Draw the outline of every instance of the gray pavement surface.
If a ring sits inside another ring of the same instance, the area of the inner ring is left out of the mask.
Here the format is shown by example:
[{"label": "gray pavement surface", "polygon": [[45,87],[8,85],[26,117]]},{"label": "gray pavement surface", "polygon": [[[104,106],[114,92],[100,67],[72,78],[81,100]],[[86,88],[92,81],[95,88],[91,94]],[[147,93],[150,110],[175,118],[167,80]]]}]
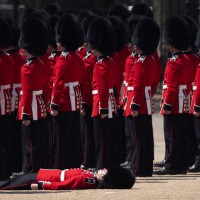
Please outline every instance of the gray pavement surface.
[{"label": "gray pavement surface", "polygon": [[[173,200],[178,199],[195,200],[200,199],[200,173],[189,173],[185,175],[170,175],[160,176],[156,175],[152,177],[138,177],[135,184],[132,189],[128,190],[87,190],[65,191],[0,191],[0,200],[6,200],[10,199],[17,200],[77,200],[129,200],[166,200],[164,199]],[[156,110],[153,116],[154,137],[155,153],[155,161],[159,161],[163,159],[164,153],[164,139],[163,135],[162,118],[158,113],[159,96],[157,96],[157,100],[155,103]]]}]

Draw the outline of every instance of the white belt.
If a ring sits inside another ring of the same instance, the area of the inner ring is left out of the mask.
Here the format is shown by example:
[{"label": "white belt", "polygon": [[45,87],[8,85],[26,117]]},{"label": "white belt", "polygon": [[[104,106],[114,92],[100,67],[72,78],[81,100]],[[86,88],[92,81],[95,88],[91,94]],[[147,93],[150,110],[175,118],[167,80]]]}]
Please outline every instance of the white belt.
[{"label": "white belt", "polygon": [[65,179],[65,172],[69,170],[67,168],[66,170],[62,170],[60,176],[60,180],[62,183]]},{"label": "white belt", "polygon": [[43,90],[39,90],[37,91],[33,91],[33,95],[38,95],[43,94]]},{"label": "white belt", "polygon": [[20,83],[16,84],[13,84],[13,89],[20,88],[21,88],[22,84]]},{"label": "white belt", "polygon": [[73,82],[65,83],[65,87],[69,87],[78,86],[79,84],[79,82],[77,81],[75,82]]},{"label": "white belt", "polygon": [[74,86],[79,86],[79,82],[77,81],[75,82],[73,82],[65,83],[65,87],[69,87],[69,92],[70,98],[72,112],[73,111],[77,110],[76,109],[76,101],[75,103],[76,100],[74,88]]},{"label": "white belt", "polygon": [[11,85],[9,84],[5,85],[1,85],[0,87],[2,91],[3,90],[11,88]]},{"label": "white belt", "polygon": [[193,86],[193,90],[196,90],[197,88],[197,86]]},{"label": "white belt", "polygon": [[168,88],[166,84],[163,85],[163,90],[167,89]]},{"label": "white belt", "polygon": [[127,86],[128,86],[128,84],[125,80],[124,82],[124,85]]},{"label": "white belt", "polygon": [[[92,93],[93,95],[98,94],[98,90],[93,90]],[[111,89],[113,88],[109,89],[109,93],[114,93],[113,89]]]},{"label": "white belt", "polygon": [[134,89],[134,87],[132,86],[128,86],[127,89],[127,91],[133,91]]}]

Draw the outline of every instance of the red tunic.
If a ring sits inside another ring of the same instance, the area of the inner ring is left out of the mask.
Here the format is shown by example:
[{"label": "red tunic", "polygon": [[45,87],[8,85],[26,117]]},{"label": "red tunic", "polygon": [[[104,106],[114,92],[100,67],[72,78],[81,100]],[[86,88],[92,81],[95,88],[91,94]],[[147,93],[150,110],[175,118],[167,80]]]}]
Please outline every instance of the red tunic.
[{"label": "red tunic", "polygon": [[129,89],[127,103],[125,109],[125,116],[127,116],[131,115],[131,108],[138,111],[139,114],[152,114],[153,110],[152,103],[152,91],[155,91],[157,87],[158,73],[158,68],[157,63],[154,57],[150,55],[144,56],[146,55],[140,55],[133,68],[132,69],[131,74],[128,85]]},{"label": "red tunic", "polygon": [[36,57],[31,57],[33,58],[28,59],[26,63],[22,66],[21,70],[22,90],[21,94],[22,93],[19,105],[18,114],[18,119],[21,120],[31,119],[36,120],[47,117],[46,116],[46,107],[43,94],[46,89],[47,91],[48,85],[48,71],[46,67],[40,59]]},{"label": "red tunic", "polygon": [[88,55],[83,58],[83,60],[85,64],[85,71],[84,78],[83,82],[81,86],[82,90],[82,102],[83,104],[87,104],[88,106],[92,107],[93,100],[92,93],[92,86],[93,72],[94,66],[97,61],[96,57],[89,53]]},{"label": "red tunic", "polygon": [[11,88],[13,83],[14,77],[14,70],[15,70],[14,66],[11,61],[8,55],[3,53],[4,52],[0,52],[0,115],[10,114],[11,110]]},{"label": "red tunic", "polygon": [[103,58],[99,58],[94,67],[93,80],[93,104],[92,117],[97,116],[101,114],[109,114],[109,117],[112,118],[112,113],[117,111],[116,110],[116,105],[113,88],[115,87],[116,81],[115,70],[117,67],[115,62],[109,57],[101,57]]},{"label": "red tunic", "polygon": [[75,111],[80,109],[81,97],[81,92],[80,85],[82,82],[84,74],[85,68],[84,62],[82,60],[76,53],[77,52],[62,52],[61,56],[57,59],[56,65],[54,70],[55,76],[54,84],[52,94],[51,107],[53,110],[66,111]]},{"label": "red tunic", "polygon": [[78,48],[76,51],[76,52],[80,57],[82,59],[86,56],[87,52],[85,48],[86,47],[81,46],[83,47]]},{"label": "red tunic", "polygon": [[14,67],[14,76],[12,88],[12,111],[18,109],[20,96],[21,86],[21,68],[24,64],[25,62],[23,58],[19,54],[16,50],[17,49],[15,49],[7,51],[8,54]]},{"label": "red tunic", "polygon": [[39,182],[43,181],[43,189],[46,190],[64,190],[83,189],[94,189],[98,187],[98,183],[93,173],[87,170],[80,169],[76,168],[78,169],[73,169],[59,170],[55,169],[55,170],[44,169],[40,169],[37,176],[37,181]]},{"label": "red tunic", "polygon": [[50,65],[50,70],[51,68],[50,75],[50,86],[49,84],[50,88],[50,94],[52,94],[53,85],[54,77],[54,70],[56,63],[57,60],[61,53],[58,51],[53,51],[49,57],[48,58]]},{"label": "red tunic", "polygon": [[163,114],[163,109],[169,110],[174,114],[183,113],[187,113],[189,110],[189,105],[188,94],[190,93],[192,86],[192,81],[194,74],[193,76],[192,64],[188,56],[182,53],[178,53],[176,54],[175,54],[168,60],[164,75],[164,80],[162,97],[161,108],[161,114]]}]

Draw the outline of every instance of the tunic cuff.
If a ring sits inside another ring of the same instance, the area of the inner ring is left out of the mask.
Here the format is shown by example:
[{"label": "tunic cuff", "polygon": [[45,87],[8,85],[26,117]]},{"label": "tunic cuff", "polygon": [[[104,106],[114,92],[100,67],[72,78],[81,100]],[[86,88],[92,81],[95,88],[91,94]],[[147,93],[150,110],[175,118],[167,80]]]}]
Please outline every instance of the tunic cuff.
[{"label": "tunic cuff", "polygon": [[100,108],[99,111],[100,114],[108,114],[108,109],[102,108]]},{"label": "tunic cuff", "polygon": [[132,103],[131,106],[131,110],[135,110],[138,111],[140,106],[139,104]]},{"label": "tunic cuff", "polygon": [[22,120],[30,120],[30,114],[23,113],[22,116]]},{"label": "tunic cuff", "polygon": [[196,106],[195,104],[194,109],[195,112],[200,112],[200,106]]},{"label": "tunic cuff", "polygon": [[39,190],[43,190],[43,185],[44,183],[39,181],[38,184],[38,188]]},{"label": "tunic cuff", "polygon": [[172,105],[166,104],[164,104],[163,109],[168,111],[172,111]]},{"label": "tunic cuff", "polygon": [[57,112],[59,105],[52,103],[51,104],[51,108],[52,110],[56,110]]}]

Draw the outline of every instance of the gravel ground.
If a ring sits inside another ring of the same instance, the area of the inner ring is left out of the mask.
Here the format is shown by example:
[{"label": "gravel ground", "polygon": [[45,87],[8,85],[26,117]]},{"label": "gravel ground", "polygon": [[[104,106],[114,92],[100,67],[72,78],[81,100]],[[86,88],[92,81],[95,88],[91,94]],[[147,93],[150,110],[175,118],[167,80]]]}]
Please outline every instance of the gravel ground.
[{"label": "gravel ground", "polygon": [[[0,191],[0,200],[6,200],[10,199],[15,200],[45,200],[43,199],[52,200],[105,200],[109,199],[116,200],[152,200],[150,199],[162,200],[166,199],[171,200],[179,199],[194,200],[200,199],[200,173],[189,173],[186,175],[175,175],[155,176],[147,178],[137,178],[136,182],[133,188],[129,190],[87,190],[65,191]],[[162,123],[162,116],[159,116],[158,111],[158,100],[156,106],[157,106],[155,114],[153,116],[154,137],[155,145],[155,161],[161,161],[164,155],[164,144]]]}]

